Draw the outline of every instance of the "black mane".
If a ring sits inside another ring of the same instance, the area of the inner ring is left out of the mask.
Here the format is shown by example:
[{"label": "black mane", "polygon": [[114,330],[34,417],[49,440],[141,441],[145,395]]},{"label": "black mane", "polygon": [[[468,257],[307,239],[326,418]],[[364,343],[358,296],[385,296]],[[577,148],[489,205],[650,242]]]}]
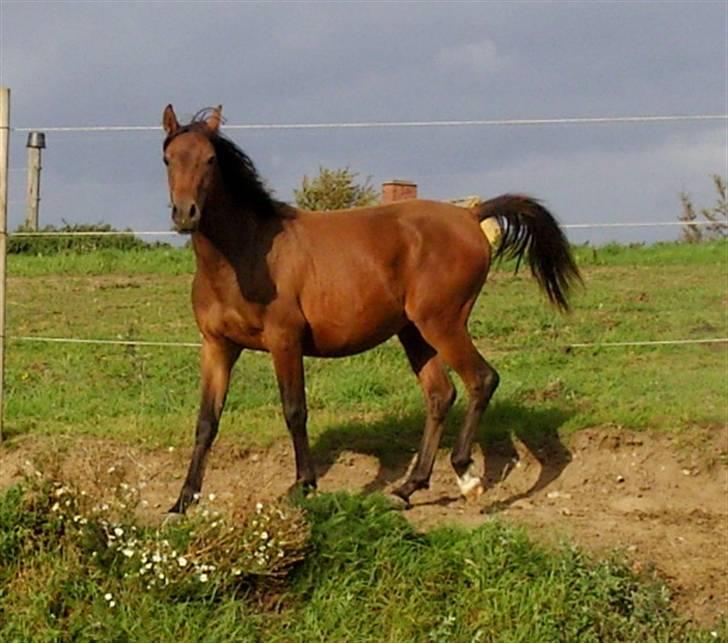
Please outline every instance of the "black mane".
[{"label": "black mane", "polygon": [[195,115],[190,123],[180,128],[164,140],[163,149],[167,147],[173,139],[187,132],[198,132],[206,136],[213,146],[225,186],[236,205],[251,210],[257,215],[263,218],[291,216],[293,209],[285,203],[273,199],[260,176],[252,160],[231,140],[219,133],[214,133],[206,126],[206,119],[210,116],[211,108],[206,108]]}]

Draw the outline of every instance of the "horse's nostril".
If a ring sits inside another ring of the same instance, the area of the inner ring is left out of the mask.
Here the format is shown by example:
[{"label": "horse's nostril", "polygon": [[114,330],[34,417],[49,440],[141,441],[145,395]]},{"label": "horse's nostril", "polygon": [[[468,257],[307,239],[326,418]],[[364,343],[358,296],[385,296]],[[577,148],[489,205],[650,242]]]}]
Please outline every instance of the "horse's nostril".
[{"label": "horse's nostril", "polygon": [[198,209],[197,211],[197,207],[194,203],[190,207],[189,215],[190,219],[194,219],[197,215]]}]

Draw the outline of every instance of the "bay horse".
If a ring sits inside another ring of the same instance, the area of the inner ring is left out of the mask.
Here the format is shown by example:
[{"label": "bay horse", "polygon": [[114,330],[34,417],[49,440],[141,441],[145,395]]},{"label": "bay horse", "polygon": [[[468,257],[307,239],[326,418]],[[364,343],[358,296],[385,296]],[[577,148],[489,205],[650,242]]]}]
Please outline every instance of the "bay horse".
[{"label": "bay horse", "polygon": [[[249,156],[221,133],[221,107],[204,110],[182,127],[170,104],[163,112],[163,155],[167,169],[174,227],[180,233],[190,233],[197,264],[192,289],[193,309],[202,338],[201,359],[202,396],[190,465],[173,513],[182,513],[200,493],[207,455],[217,433],[233,366],[244,348],[271,353],[286,422],[295,450],[296,486],[311,489],[316,487],[316,472],[309,449],[303,356],[340,357],[366,351],[396,335],[422,388],[426,406],[424,433],[416,460],[406,480],[393,492],[408,507],[411,494],[428,486],[445,419],[457,395],[445,366],[461,377],[469,398],[465,419],[450,458],[462,495],[477,498],[484,485],[472,470],[471,447],[479,421],[499,383],[499,374],[479,353],[468,334],[467,320],[495,257],[526,259],[536,280],[551,302],[566,312],[570,287],[581,279],[567,241],[553,216],[538,201],[522,195],[503,195],[470,209],[435,201],[411,200],[370,207],[323,212],[305,211],[272,199]],[[496,219],[503,232],[498,250],[494,253],[479,224],[487,219]]]}]

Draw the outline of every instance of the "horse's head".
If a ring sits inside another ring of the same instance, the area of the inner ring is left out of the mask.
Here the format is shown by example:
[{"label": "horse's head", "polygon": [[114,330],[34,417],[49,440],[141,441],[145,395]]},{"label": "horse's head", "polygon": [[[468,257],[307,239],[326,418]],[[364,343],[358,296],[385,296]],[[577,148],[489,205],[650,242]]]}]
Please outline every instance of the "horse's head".
[{"label": "horse's head", "polygon": [[214,179],[216,170],[216,153],[209,136],[217,134],[221,120],[221,106],[211,110],[206,118],[182,127],[178,122],[172,105],[168,105],[163,112],[163,126],[167,136],[164,143],[164,162],[167,167],[173,221],[177,232],[193,232],[198,228],[206,201]]}]

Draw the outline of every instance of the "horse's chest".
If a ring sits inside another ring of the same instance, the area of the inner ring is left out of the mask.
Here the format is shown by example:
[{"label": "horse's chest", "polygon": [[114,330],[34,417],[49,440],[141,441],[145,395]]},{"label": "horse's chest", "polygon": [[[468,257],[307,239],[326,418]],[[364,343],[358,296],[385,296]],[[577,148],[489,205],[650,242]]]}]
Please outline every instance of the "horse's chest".
[{"label": "horse's chest", "polygon": [[200,331],[204,334],[226,338],[235,343],[246,348],[255,349],[263,349],[263,318],[262,311],[257,310],[258,307],[249,305],[239,301],[230,301],[220,298],[207,298],[201,299],[193,297],[194,307],[197,321]]}]

